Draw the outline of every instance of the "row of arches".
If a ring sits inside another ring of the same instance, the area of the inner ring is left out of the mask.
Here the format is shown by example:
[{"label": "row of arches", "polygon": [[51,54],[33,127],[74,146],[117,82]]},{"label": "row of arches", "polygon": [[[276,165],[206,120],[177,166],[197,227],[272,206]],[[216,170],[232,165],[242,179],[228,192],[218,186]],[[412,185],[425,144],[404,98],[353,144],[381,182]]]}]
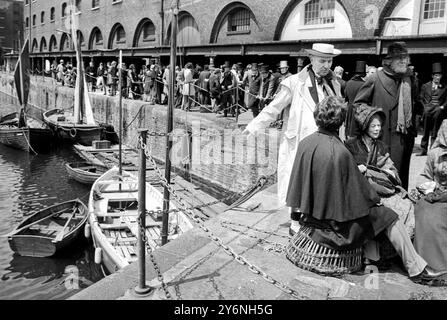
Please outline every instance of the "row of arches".
[{"label": "row of arches", "polygon": [[[250,26],[259,26],[253,13],[246,5],[239,2],[228,4],[223,10],[213,28],[210,41],[211,43],[215,43],[219,41],[219,37],[226,32],[243,33]],[[111,29],[107,38],[107,43],[105,43],[105,36],[102,29],[98,27],[94,27],[91,31],[87,42],[81,40],[81,48],[88,50],[126,48],[128,47],[128,35],[124,26],[120,23],[116,23]],[[201,37],[198,24],[192,15],[186,11],[181,11],[179,14],[178,24],[177,43],[180,46],[201,44]],[[154,46],[159,45],[156,26],[149,18],[143,18],[136,27],[132,42],[132,47],[141,47]],[[32,52],[43,52],[47,51],[52,52],[70,50],[69,38],[65,33],[60,37],[59,44],[55,35],[51,35],[48,47],[47,42],[44,36],[38,42],[38,39],[33,39]],[[166,45],[170,43],[171,25],[169,25],[163,42]],[[84,39],[83,33],[79,31],[80,38]]]}]

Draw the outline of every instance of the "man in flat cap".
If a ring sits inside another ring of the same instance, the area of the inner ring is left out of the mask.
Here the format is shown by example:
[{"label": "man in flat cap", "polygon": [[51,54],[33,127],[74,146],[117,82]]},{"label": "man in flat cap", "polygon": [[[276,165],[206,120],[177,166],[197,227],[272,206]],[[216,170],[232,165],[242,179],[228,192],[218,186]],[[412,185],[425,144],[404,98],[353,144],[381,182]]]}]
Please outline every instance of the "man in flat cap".
[{"label": "man in flat cap", "polygon": [[405,42],[395,42],[388,46],[387,56],[382,61],[382,68],[366,80],[364,84],[360,89],[355,99],[354,103],[355,107],[365,104],[370,106],[381,107],[386,115],[386,120],[383,125],[382,130],[382,139],[390,150],[390,155],[399,173],[402,183],[402,187],[407,189],[411,156],[414,144],[415,138],[417,136],[415,103],[417,99],[417,89],[412,72],[408,67],[410,61],[407,48]]},{"label": "man in flat cap", "polygon": [[[330,44],[320,43],[314,43],[311,49],[307,49],[311,63],[300,72],[285,79],[281,83],[279,92],[269,105],[265,107],[259,115],[249,123],[243,133],[254,134],[267,127],[271,122],[275,121],[280,113],[284,110],[282,134],[279,151],[277,172],[278,178],[278,206],[286,206],[286,197],[292,168],[296,154],[298,143],[303,139],[317,130],[313,114],[316,105],[327,96],[341,96],[340,84],[336,79],[331,69],[333,58],[342,52]],[[293,234],[299,227],[298,221],[300,214],[297,208],[291,208],[292,225],[289,231]]]}]

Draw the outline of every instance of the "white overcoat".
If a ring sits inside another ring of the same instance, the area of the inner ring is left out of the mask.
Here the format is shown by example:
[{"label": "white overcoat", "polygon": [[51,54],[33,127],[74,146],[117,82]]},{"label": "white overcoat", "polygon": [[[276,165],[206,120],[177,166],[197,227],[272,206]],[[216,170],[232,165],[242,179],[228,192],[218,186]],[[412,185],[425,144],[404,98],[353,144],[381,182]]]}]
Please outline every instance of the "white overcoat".
[{"label": "white overcoat", "polygon": [[[272,102],[262,110],[260,114],[247,125],[246,129],[250,134],[254,134],[265,128],[272,122],[276,120],[278,115],[284,110],[282,131],[278,155],[278,163],[277,167],[278,183],[277,189],[279,206],[284,206],[286,202],[287,191],[290,177],[299,141],[316,131],[317,127],[315,122],[313,113],[316,105],[308,89],[312,87],[307,65],[300,73],[291,76],[282,81],[280,85],[281,89]],[[340,85],[338,81],[333,76],[332,84],[337,96],[341,96]],[[317,85],[317,91],[320,102],[324,99],[323,87]]]}]

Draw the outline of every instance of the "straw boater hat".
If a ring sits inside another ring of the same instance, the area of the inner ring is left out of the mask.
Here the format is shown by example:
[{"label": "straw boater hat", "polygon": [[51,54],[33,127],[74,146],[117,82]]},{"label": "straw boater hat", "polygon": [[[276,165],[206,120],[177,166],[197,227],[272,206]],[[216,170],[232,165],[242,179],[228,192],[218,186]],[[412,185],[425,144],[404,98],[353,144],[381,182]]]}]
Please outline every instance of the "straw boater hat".
[{"label": "straw boater hat", "polygon": [[324,43],[315,43],[312,45],[312,49],[305,49],[308,54],[311,55],[330,58],[330,57],[334,57],[341,54],[341,50],[335,49],[333,45]]}]

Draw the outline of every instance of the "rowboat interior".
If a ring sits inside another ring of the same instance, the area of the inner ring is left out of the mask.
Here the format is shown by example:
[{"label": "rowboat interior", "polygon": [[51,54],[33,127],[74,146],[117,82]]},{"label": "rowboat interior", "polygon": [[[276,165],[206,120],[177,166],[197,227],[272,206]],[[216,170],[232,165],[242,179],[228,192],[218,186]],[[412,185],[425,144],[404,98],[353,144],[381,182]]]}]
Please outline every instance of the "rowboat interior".
[{"label": "rowboat interior", "polygon": [[70,210],[63,210],[63,212],[55,214],[49,219],[44,219],[32,224],[27,228],[26,228],[15,235],[26,235],[42,237],[53,238],[55,239],[60,238],[72,231],[85,217],[85,213],[83,209],[77,206]]},{"label": "rowboat interior", "polygon": [[[124,176],[120,179],[104,180],[109,172],[99,179],[93,186],[94,210],[98,224],[108,242],[114,249],[120,255],[129,263],[137,260],[138,216],[138,182],[134,176]],[[158,248],[161,244],[161,229],[162,223],[155,217],[150,214],[146,214],[146,237],[151,248]],[[172,212],[169,217],[169,230],[168,239],[172,240],[178,237],[181,232],[192,228],[191,222],[185,217],[179,219],[179,213],[172,214]],[[163,199],[161,193],[149,184],[147,184],[146,193],[146,211],[162,209]]]}]

